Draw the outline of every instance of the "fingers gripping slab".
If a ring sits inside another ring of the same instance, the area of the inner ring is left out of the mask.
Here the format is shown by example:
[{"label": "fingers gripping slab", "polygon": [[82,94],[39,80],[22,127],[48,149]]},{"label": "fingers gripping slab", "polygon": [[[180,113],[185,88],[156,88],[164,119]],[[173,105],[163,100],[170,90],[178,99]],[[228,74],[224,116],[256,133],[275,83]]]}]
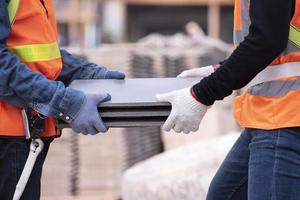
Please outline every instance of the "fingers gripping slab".
[{"label": "fingers gripping slab", "polygon": [[179,90],[164,94],[157,95],[157,100],[164,102],[171,102],[172,106],[172,111],[162,128],[166,131],[170,131],[172,129],[177,132],[181,132],[188,133],[198,130],[201,121],[209,107],[204,105],[200,103],[192,96],[190,92],[190,88],[184,88],[186,89]]},{"label": "fingers gripping slab", "polygon": [[99,132],[104,132],[108,131],[102,120],[98,112],[98,104],[102,103],[111,99],[110,95],[106,93],[101,93],[103,94],[85,94],[85,101],[80,110],[78,114],[71,123],[71,127],[74,131],[78,133],[89,134],[93,135]]}]

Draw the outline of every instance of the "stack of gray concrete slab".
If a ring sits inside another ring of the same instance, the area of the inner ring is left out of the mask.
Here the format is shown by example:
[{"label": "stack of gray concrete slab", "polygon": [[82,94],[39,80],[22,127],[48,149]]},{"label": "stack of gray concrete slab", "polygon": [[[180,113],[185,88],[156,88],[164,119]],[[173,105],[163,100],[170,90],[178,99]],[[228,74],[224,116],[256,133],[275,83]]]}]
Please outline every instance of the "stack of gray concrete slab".
[{"label": "stack of gray concrete slab", "polygon": [[[104,79],[100,80],[78,80],[73,82],[69,87],[91,94],[98,94],[104,92],[110,94],[112,98],[111,101],[106,102],[99,105],[99,112],[105,124],[109,127],[159,127],[165,122],[171,111],[171,104],[168,102],[158,102],[156,99],[156,94],[164,93],[188,87],[198,82],[200,78],[148,78],[144,79],[136,79],[114,80],[108,80]],[[68,127],[67,124],[61,126],[64,127]]]}]

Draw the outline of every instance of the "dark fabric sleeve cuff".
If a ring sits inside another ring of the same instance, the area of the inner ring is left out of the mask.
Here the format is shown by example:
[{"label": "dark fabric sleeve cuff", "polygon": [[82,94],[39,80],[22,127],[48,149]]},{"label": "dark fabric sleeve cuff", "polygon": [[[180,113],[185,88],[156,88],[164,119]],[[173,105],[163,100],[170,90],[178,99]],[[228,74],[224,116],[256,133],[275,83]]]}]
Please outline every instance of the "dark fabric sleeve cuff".
[{"label": "dark fabric sleeve cuff", "polygon": [[192,87],[190,90],[190,92],[191,96],[197,101],[202,104],[204,104],[196,95]]},{"label": "dark fabric sleeve cuff", "polygon": [[210,106],[214,104],[215,100],[211,98],[210,99],[208,95],[205,91],[205,86],[204,88],[203,84],[201,80],[199,83],[193,86],[191,90],[193,91],[194,96],[196,100],[207,106]]}]

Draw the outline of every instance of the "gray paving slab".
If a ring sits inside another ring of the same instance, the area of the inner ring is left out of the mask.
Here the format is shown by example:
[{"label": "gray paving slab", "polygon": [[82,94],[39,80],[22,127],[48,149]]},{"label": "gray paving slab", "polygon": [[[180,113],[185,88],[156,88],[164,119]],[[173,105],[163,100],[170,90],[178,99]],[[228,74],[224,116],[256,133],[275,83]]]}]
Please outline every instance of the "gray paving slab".
[{"label": "gray paving slab", "polygon": [[143,121],[139,122],[129,122],[123,121],[121,122],[108,122],[107,125],[109,128],[119,128],[136,127],[159,127],[163,125],[164,123],[164,121],[157,121],[141,122]]},{"label": "gray paving slab", "polygon": [[[167,111],[171,110],[171,104],[165,105],[154,105],[154,104],[151,106],[145,105],[147,106],[141,106],[143,105],[138,106],[135,104],[133,104],[133,106],[116,106],[110,107],[112,106],[105,107],[101,107],[100,106],[99,111],[104,112],[115,112],[113,111],[120,112],[127,112],[144,111]],[[128,104],[127,104],[125,105],[130,105]],[[122,105],[124,105],[123,103]]]},{"label": "gray paving slab", "polygon": [[103,103],[100,107],[123,107],[140,106],[171,105],[168,103],[161,103],[156,101],[156,94],[169,92],[175,90],[181,89],[192,86],[201,80],[198,78],[145,78],[141,79],[136,79],[114,80],[109,79],[91,80],[75,80],[69,87],[80,90],[85,92],[94,94],[99,93],[109,93],[112,97],[111,101]]},{"label": "gray paving slab", "polygon": [[169,116],[169,115],[171,111],[172,110],[168,111],[148,111],[146,112],[142,110],[141,111],[129,112],[131,111],[125,112],[114,112],[116,111],[111,112],[107,111],[108,112],[102,112],[100,113],[101,117],[119,118],[122,117],[147,117],[164,116]]},{"label": "gray paving slab", "polygon": [[[104,92],[109,93],[112,97],[111,101],[103,103],[99,106],[99,111],[105,124],[109,127],[143,127],[160,126],[164,123],[171,111],[171,105],[167,102],[157,102],[156,98],[156,94],[170,92],[174,90],[182,89],[193,85],[199,82],[200,78],[145,78],[141,79],[110,80],[100,79],[102,80],[75,80],[69,87],[89,93],[95,94]],[[66,128],[70,126],[61,121],[57,124],[59,129]]]},{"label": "gray paving slab", "polygon": [[155,102],[133,103],[116,103],[110,102],[106,102],[99,105],[100,108],[129,108],[142,107],[146,108],[145,107],[164,106],[168,106],[171,107],[171,104],[168,102]]},{"label": "gray paving slab", "polygon": [[152,107],[147,106],[143,106],[137,107],[139,106],[133,107],[103,107],[99,108],[100,115],[103,117],[143,117],[162,116],[169,116],[169,115],[171,111],[171,105],[167,105],[169,106],[150,106]]},{"label": "gray paving slab", "polygon": [[[106,126],[110,128],[117,128],[136,127],[158,127],[162,125],[163,125],[167,118],[166,117],[162,118],[157,118],[155,117],[151,118],[147,118],[143,117],[143,118],[136,119],[138,118],[133,119],[129,118],[119,118],[109,119],[103,118],[103,120]],[[59,122],[57,125],[57,126],[59,129],[70,128],[70,125],[63,122]]]}]

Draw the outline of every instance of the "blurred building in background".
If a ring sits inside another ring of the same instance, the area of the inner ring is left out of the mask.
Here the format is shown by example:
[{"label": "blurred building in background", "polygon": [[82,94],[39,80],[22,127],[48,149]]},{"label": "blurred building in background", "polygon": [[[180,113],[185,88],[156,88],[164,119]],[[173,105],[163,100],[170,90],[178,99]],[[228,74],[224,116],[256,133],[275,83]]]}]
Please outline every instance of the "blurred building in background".
[{"label": "blurred building in background", "polygon": [[97,46],[101,43],[128,42],[134,42],[143,37],[151,33],[160,33],[168,35],[183,31],[185,24],[191,21],[197,22],[205,32],[212,37],[219,38],[231,44],[232,38],[233,12],[233,0],[54,0],[57,16],[59,30],[60,42],[62,46],[88,48],[93,48]]}]

